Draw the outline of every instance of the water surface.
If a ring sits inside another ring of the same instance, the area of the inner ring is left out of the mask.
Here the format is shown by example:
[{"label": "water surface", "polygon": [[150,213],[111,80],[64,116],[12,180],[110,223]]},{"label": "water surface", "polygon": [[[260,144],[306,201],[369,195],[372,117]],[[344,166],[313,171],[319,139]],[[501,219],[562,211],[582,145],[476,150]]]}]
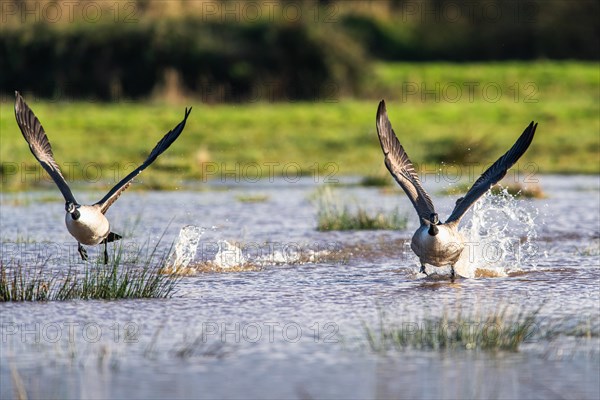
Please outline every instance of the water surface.
[{"label": "water surface", "polygon": [[[429,278],[417,273],[418,261],[407,245],[418,223],[410,204],[400,189],[386,190],[345,185],[335,191],[346,203],[390,211],[397,207],[409,216],[407,228],[399,231],[317,232],[314,198],[318,185],[308,179],[295,183],[279,181],[250,185],[214,185],[170,192],[126,192],[108,213],[114,232],[125,234],[124,245],[132,252],[140,248],[152,248],[158,243],[159,253],[166,255],[184,226],[197,226],[198,246],[190,263],[192,274],[183,277],[172,299],[151,300],[8,303],[0,305],[2,332],[0,375],[0,397],[15,397],[20,383],[31,398],[416,398],[596,398],[600,397],[598,332],[600,301],[600,177],[542,176],[539,181],[548,198],[525,200],[488,197],[461,222],[469,238],[487,245],[488,254],[474,248],[471,261],[462,270],[467,277],[451,282],[443,269]],[[541,306],[533,336],[516,352],[392,350],[381,354],[370,350],[363,326],[378,329],[382,312],[386,323],[420,328],[424,317],[462,312],[468,316],[508,306],[511,310],[535,310]],[[2,263],[41,265],[50,270],[65,270],[69,259],[78,265],[76,245],[64,227],[64,206],[57,193],[2,194],[1,214]],[[561,335],[544,340],[543,329],[556,325],[576,327],[589,326],[592,338]],[[449,215],[456,198],[437,194],[446,184],[426,183],[441,216]],[[264,195],[267,200],[251,203],[239,200],[250,195]],[[80,195],[82,202],[94,202],[100,195],[86,192]],[[87,248],[92,259],[99,255],[98,249]],[[234,268],[237,261],[248,264]]]}]

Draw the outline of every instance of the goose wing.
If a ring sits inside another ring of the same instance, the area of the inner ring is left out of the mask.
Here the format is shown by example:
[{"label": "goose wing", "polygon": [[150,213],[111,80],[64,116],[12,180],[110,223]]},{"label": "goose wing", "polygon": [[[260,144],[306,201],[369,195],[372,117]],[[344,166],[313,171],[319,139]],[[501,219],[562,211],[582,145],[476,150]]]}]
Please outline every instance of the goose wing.
[{"label": "goose wing", "polygon": [[182,132],[185,126],[188,117],[191,111],[191,106],[188,111],[186,107],[184,119],[173,129],[166,134],[156,145],[150,153],[147,159],[138,167],[130,173],[117,184],[99,201],[94,205],[100,207],[102,213],[104,214],[108,209],[131,184],[133,179],[146,168],[155,161],[157,157],[163,153],[179,136]]},{"label": "goose wing", "polygon": [[378,135],[383,152],[385,156],[385,165],[395,179],[403,189],[412,203],[420,218],[420,222],[423,223],[423,218],[429,220],[432,213],[435,213],[434,207],[430,198],[421,185],[419,178],[408,156],[404,150],[395,133],[388,118],[385,103],[383,100],[379,104],[376,123]]},{"label": "goose wing", "polygon": [[50,143],[40,122],[33,112],[26,103],[19,92],[15,91],[16,100],[15,103],[15,115],[17,123],[25,139],[28,143],[31,151],[42,167],[46,170],[60,190],[66,202],[77,203],[73,195],[54,158]]},{"label": "goose wing", "polygon": [[524,131],[512,147],[483,173],[464,196],[458,200],[452,213],[446,222],[447,223],[460,220],[464,214],[470,207],[476,201],[495,184],[505,176],[508,169],[514,165],[519,158],[523,155],[530,145],[533,139],[538,124],[532,121]]}]

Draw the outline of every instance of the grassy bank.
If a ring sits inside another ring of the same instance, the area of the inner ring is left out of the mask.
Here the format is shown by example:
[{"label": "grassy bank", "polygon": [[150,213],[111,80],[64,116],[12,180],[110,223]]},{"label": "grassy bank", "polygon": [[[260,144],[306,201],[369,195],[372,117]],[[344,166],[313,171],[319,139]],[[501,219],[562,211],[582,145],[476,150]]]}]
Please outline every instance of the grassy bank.
[{"label": "grassy bank", "polygon": [[[324,178],[346,174],[371,175],[381,173],[384,167],[374,124],[378,98],[388,99],[388,112],[397,133],[412,159],[428,171],[437,170],[442,163],[463,165],[476,162],[476,173],[503,154],[532,119],[540,123],[532,146],[520,162],[522,173],[599,173],[600,120],[598,113],[600,79],[596,63],[560,62],[533,63],[451,64],[381,64],[376,67],[367,92],[361,100],[340,98],[333,90],[327,100],[307,103],[258,101],[241,105],[207,105],[191,98],[178,104],[143,103],[49,102],[26,97],[47,131],[57,160],[70,180],[83,180],[102,186],[110,185],[140,163],[155,142],[182,119],[184,104],[195,107],[183,135],[158,161],[140,176],[146,187],[174,188],[186,180],[220,179],[230,181],[252,182],[257,176],[283,175],[289,178],[318,172]],[[28,188],[47,181],[44,174],[27,170],[37,165],[18,129],[14,119],[12,97],[8,95],[0,105],[0,152],[3,190]]]}]

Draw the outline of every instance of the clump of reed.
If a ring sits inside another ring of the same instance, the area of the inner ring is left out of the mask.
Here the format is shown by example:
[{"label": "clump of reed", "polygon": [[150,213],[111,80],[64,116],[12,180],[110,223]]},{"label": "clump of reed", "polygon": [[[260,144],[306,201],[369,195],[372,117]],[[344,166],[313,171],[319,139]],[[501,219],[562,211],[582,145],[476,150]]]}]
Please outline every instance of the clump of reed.
[{"label": "clump of reed", "polygon": [[265,194],[240,194],[235,197],[239,202],[244,203],[261,203],[265,202],[269,200],[269,196]]},{"label": "clump of reed", "polygon": [[578,256],[585,257],[595,257],[600,255],[600,240],[596,239],[594,240],[584,247],[576,247],[575,250],[574,254]]},{"label": "clump of reed", "polygon": [[26,269],[20,266],[10,269],[0,262],[0,301],[4,302],[13,301],[43,301],[51,299],[51,291],[56,283],[56,277],[45,277],[41,268],[30,269]]},{"label": "clump of reed", "polygon": [[325,187],[317,193],[316,203],[317,205],[317,230],[322,231],[365,230],[388,230],[403,229],[406,227],[407,217],[400,213],[398,209],[389,212],[379,211],[372,213],[358,205],[354,207],[344,204],[337,198],[329,187]]},{"label": "clump of reed", "polygon": [[78,299],[84,300],[99,299],[109,300],[122,299],[153,298],[168,298],[174,293],[179,277],[173,274],[166,274],[162,272],[163,259],[154,265],[152,261],[155,255],[156,247],[149,256],[141,260],[141,254],[136,254],[133,264],[124,258],[123,248],[119,246],[112,262],[106,265],[100,263],[100,259],[96,264],[86,263],[81,269],[70,265],[66,271],[49,272],[42,266],[27,266],[19,264],[12,266],[0,262],[0,302],[43,301],[62,301]]},{"label": "clump of reed", "polygon": [[505,191],[512,196],[516,198],[530,198],[541,199],[547,197],[541,188],[542,187],[538,184],[525,185],[518,182],[514,183],[508,184],[506,186],[496,185],[491,188],[491,193],[495,195],[501,195]]},{"label": "clump of reed", "polygon": [[[518,182],[503,185],[501,184],[494,185],[490,190],[492,195],[501,195],[505,192],[516,198],[530,198],[541,199],[547,197],[539,184],[535,184],[525,185]],[[456,195],[466,193],[472,185],[468,183],[460,183],[448,188],[442,189],[440,193],[444,195]]]},{"label": "clump of reed", "polygon": [[0,302],[43,301],[62,301],[78,299],[86,300],[97,299],[111,300],[120,299],[155,298],[166,298],[171,296],[175,289],[178,277],[161,273],[158,268],[145,268],[123,267],[114,264],[105,266],[86,265],[80,273],[73,268],[69,268],[66,273],[60,274],[56,273],[48,276],[41,267],[30,268],[20,265],[10,268],[0,264]]},{"label": "clump of reed", "polygon": [[359,183],[360,186],[369,187],[388,187],[393,186],[393,181],[389,174],[386,175],[382,174],[375,175],[367,175],[362,177]]},{"label": "clump of reed", "polygon": [[370,349],[376,352],[385,352],[389,350],[406,350],[410,349],[446,351],[464,350],[505,351],[518,351],[520,345],[537,333],[538,327],[536,318],[540,310],[511,312],[506,305],[488,313],[474,313],[470,315],[457,314],[451,316],[447,311],[441,316],[428,316],[417,322],[404,323],[393,325],[388,324],[384,319],[384,315],[380,314],[379,326],[375,329],[364,324],[364,330]]}]

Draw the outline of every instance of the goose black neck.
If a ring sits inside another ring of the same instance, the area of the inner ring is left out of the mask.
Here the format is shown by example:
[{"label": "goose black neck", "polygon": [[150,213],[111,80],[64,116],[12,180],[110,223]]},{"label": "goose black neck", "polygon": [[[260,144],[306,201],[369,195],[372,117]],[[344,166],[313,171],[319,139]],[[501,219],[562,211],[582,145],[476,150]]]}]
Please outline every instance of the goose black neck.
[{"label": "goose black neck", "polygon": [[71,216],[73,220],[78,220],[80,218],[80,214],[79,210],[75,209],[76,210],[71,213]]},{"label": "goose black neck", "polygon": [[439,228],[435,225],[434,224],[430,224],[428,232],[428,234],[432,236],[436,236],[439,232]]}]

